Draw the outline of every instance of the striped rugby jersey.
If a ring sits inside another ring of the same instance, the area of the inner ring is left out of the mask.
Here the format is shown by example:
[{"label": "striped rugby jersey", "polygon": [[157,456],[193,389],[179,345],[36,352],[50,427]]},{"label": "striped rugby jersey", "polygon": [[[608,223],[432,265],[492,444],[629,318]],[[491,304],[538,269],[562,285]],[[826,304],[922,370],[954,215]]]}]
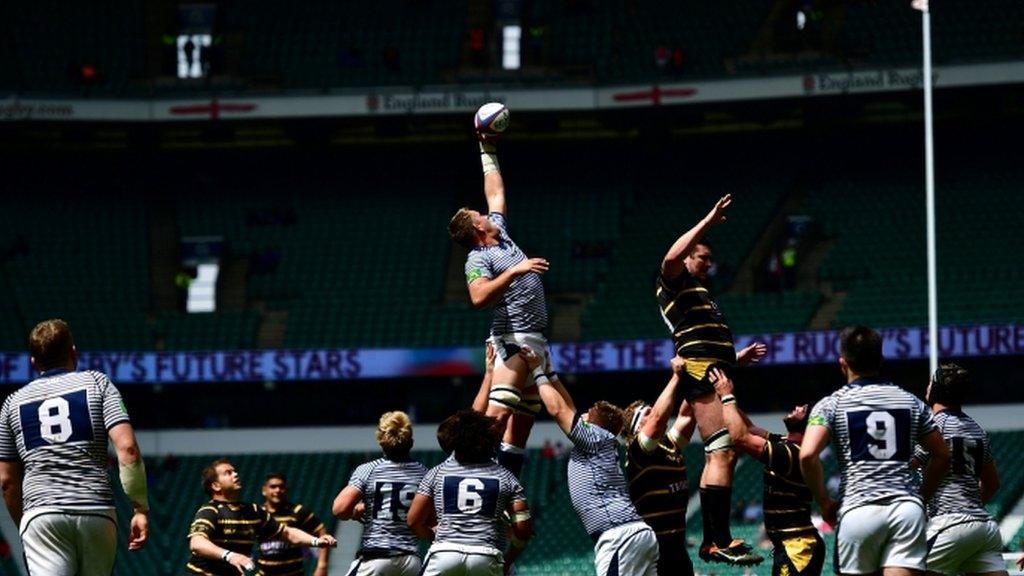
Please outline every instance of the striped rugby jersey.
[{"label": "striped rugby jersey", "polygon": [[[496,336],[516,332],[543,332],[547,326],[547,306],[541,275],[531,272],[515,278],[495,305],[491,333]],[[503,214],[495,212],[487,216],[499,229],[499,244],[491,246],[477,246],[469,252],[465,266],[467,284],[479,278],[493,279],[527,258],[525,254],[510,238],[506,229],[506,219]]]},{"label": "striped rugby jersey", "polygon": [[606,530],[625,524],[642,520],[631,500],[624,475],[619,463],[617,436],[602,428],[589,423],[577,413],[568,438],[574,443],[568,462],[568,485],[571,502],[591,538],[595,539]]},{"label": "striped rugby jersey", "polygon": [[463,464],[451,458],[426,472],[416,493],[432,498],[438,520],[435,543],[450,543],[475,546],[490,546],[500,550],[506,540],[503,532],[509,527],[502,517],[505,511],[510,509],[513,502],[525,501],[525,494],[522,486],[508,470],[494,462],[475,464]]},{"label": "striped rugby jersey", "polygon": [[[259,556],[257,560],[257,564],[263,576],[304,576],[304,562],[306,548],[295,546],[283,540],[276,539],[261,542],[259,546]],[[300,504],[285,502],[281,508],[274,512],[268,512],[265,505],[261,507],[261,511],[270,513],[271,517],[280,524],[297,528],[309,534],[314,535],[324,529],[324,525],[311,510]]]},{"label": "striped rugby jersey", "polygon": [[689,496],[684,453],[667,437],[661,439],[653,452],[647,453],[641,446],[638,433],[627,446],[625,470],[632,502],[638,512],[659,538],[671,536],[685,537],[686,513]]},{"label": "striped rugby jersey", "polygon": [[360,490],[365,505],[364,522],[361,550],[379,553],[390,550],[395,555],[417,553],[417,539],[407,524],[407,513],[418,488],[427,470],[424,465],[416,461],[393,461],[386,458],[379,458],[356,467],[351,476],[348,484]]},{"label": "striped rugby jersey", "polygon": [[[932,517],[948,514],[964,514],[984,520],[992,519],[981,499],[979,480],[983,467],[992,461],[989,437],[982,427],[973,419],[961,411],[946,409],[935,413],[934,419],[951,453],[950,471],[941,482],[936,493],[928,504],[928,516]],[[928,455],[921,446],[917,446],[917,457],[923,464],[927,462]]]},{"label": "striped rugby jersey", "polygon": [[815,405],[809,418],[808,426],[820,425],[829,429],[837,455],[841,477],[841,513],[860,505],[887,502],[899,499],[913,499],[921,502],[909,464],[914,454],[914,446],[923,436],[936,428],[930,409],[914,395],[885,380],[862,378],[844,386]]},{"label": "striped rugby jersey", "polygon": [[685,266],[680,275],[672,279],[667,279],[659,273],[656,285],[656,295],[663,318],[672,331],[672,338],[677,354],[684,358],[702,358],[717,359],[734,365],[736,357],[733,335],[720,308],[706,287],[696,278],[690,275]]},{"label": "striped rugby jersey", "polygon": [[[189,529],[188,538],[199,536],[207,538],[219,547],[250,557],[253,546],[257,543],[281,537],[286,527],[278,522],[268,513],[253,503],[230,502],[217,500],[211,500],[198,509]],[[234,566],[219,559],[209,559],[193,553],[186,564],[186,573],[191,574],[222,576],[236,576],[240,573]]]},{"label": "striped rugby jersey", "polygon": [[112,492],[107,472],[108,452],[108,431],[116,425],[130,421],[120,394],[105,374],[95,371],[75,372],[59,369],[45,372],[38,378],[8,396],[0,410],[0,459],[22,461],[24,468],[23,491],[24,512],[40,507],[75,510],[114,506]]}]

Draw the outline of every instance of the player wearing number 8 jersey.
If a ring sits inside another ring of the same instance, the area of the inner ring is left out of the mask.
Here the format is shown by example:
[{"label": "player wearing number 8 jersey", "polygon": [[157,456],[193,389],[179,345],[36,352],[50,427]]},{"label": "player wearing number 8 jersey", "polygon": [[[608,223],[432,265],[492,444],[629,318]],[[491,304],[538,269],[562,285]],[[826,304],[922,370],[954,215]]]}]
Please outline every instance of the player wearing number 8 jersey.
[{"label": "player wearing number 8 jersey", "polygon": [[353,471],[348,485],[336,497],[332,511],[337,518],[344,520],[354,519],[364,522],[362,543],[349,572],[350,576],[412,576],[420,572],[421,561],[417,553],[417,539],[407,524],[407,513],[420,482],[426,472],[426,467],[408,456],[413,445],[412,426],[409,418],[403,411],[386,412],[380,417],[376,434],[378,442],[384,452],[384,457],[360,465]]},{"label": "player wearing number 8 jersey", "polygon": [[29,574],[110,575],[113,569],[117,530],[112,492],[107,473],[107,437],[113,441],[119,462],[121,483],[134,508],[129,537],[130,551],[144,546],[148,534],[146,477],[134,432],[118,390],[103,373],[92,371],[75,372],[77,354],[69,326],[61,320],[47,320],[34,327],[29,339],[32,365],[41,376],[8,396],[0,410],[0,481],[8,510],[20,529]]},{"label": "player wearing number 8 jersey", "polygon": [[[493,460],[497,450],[499,438],[495,428],[496,420],[471,410],[462,410],[446,420],[448,442],[455,456],[428,471],[420,484],[408,515],[409,525],[418,536],[434,540],[424,560],[422,576],[448,575],[483,576],[499,576],[510,568],[532,534],[532,523],[523,488],[513,474]],[[500,549],[507,525],[502,516],[507,512],[511,520],[511,544],[506,552]]]},{"label": "player wearing number 8 jersey", "polygon": [[[970,574],[1007,575],[1001,555],[1002,541],[998,524],[991,517],[983,504],[995,495],[1000,483],[999,475],[991,454],[988,436],[978,423],[962,411],[962,404],[967,398],[972,384],[968,371],[955,364],[943,364],[934,374],[929,384],[926,399],[933,409],[936,423],[951,452],[951,467],[928,506],[929,521],[927,535],[928,548],[927,573],[945,575]],[[917,456],[920,461],[927,461],[927,455],[919,447]]]},{"label": "player wearing number 8 jersey", "polygon": [[[949,453],[930,411],[920,399],[879,377],[882,358],[881,339],[877,332],[862,326],[854,326],[841,331],[839,364],[847,383],[836,392],[818,402],[812,410],[800,452],[800,463],[805,481],[829,523],[839,522],[836,533],[835,570],[841,574],[871,574],[880,572],[888,576],[924,573],[926,551],[924,501],[931,497],[948,467]],[[841,476],[839,511],[826,492],[819,455],[830,439],[834,442]],[[920,444],[931,456],[919,494],[909,465],[914,453],[914,443]]]}]

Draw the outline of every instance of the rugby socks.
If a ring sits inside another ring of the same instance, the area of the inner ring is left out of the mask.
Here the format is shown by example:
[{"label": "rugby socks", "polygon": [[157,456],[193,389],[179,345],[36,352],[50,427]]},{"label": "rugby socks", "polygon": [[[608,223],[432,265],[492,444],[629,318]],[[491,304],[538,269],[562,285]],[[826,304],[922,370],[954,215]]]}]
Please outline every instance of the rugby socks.
[{"label": "rugby socks", "polygon": [[497,460],[500,465],[504,467],[518,479],[520,478],[525,461],[525,449],[517,447],[508,443],[502,442],[497,455]]},{"label": "rugby socks", "polygon": [[724,549],[730,546],[733,540],[729,523],[732,488],[730,486],[708,485],[700,489],[700,495],[702,511],[702,517],[704,521],[704,543],[713,543],[720,548]]}]

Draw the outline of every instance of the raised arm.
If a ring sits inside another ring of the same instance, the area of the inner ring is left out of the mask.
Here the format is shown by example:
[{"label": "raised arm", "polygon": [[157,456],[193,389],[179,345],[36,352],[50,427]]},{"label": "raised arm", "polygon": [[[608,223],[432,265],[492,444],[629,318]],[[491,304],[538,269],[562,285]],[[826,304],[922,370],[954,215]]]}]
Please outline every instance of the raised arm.
[{"label": "raised arm", "polygon": [[668,419],[672,411],[676,392],[681,373],[685,368],[685,360],[677,356],[671,360],[672,376],[651,408],[651,411],[640,432],[645,438],[655,441],[660,439],[665,435],[668,424]]},{"label": "raised arm", "polygon": [[506,207],[505,194],[505,187],[497,160],[497,148],[494,142],[480,142],[481,159],[484,176],[484,192],[486,199],[489,213],[500,213],[505,214]]},{"label": "raised arm", "polygon": [[[537,386],[543,404],[558,426],[569,436],[576,414],[576,409],[571,397],[559,380],[546,380]],[[528,368],[531,372],[540,365],[541,359],[535,352],[525,345],[518,354],[526,363]]]},{"label": "raised arm", "polygon": [[558,380],[550,381],[550,380],[538,386],[539,393],[547,411],[566,435],[570,434],[576,414],[576,409],[565,399],[570,398],[568,393]]},{"label": "raised arm", "polygon": [[708,214],[695,225],[676,240],[669,249],[664,258],[661,266],[662,274],[669,279],[679,276],[683,270],[683,259],[690,254],[697,243],[704,235],[710,227],[725,220],[724,210],[731,204],[731,195],[727,194],[718,200]]},{"label": "raised arm", "polygon": [[723,408],[723,415],[730,435],[734,444],[755,459],[760,457],[766,442],[765,438],[752,433],[748,427],[745,416],[738,406],[734,393],[734,387],[730,378],[719,368],[711,368],[710,379],[714,383],[716,392],[720,395]]},{"label": "raised arm", "polygon": [[689,442],[693,434],[696,424],[692,407],[687,400],[683,400],[680,404],[676,418],[673,423],[668,432],[669,437],[673,443],[677,452],[682,451]]},{"label": "raised arm", "polygon": [[477,394],[472,404],[472,410],[483,413],[487,411],[490,390],[492,381],[494,364],[496,352],[492,343],[488,341],[485,346],[485,371]]},{"label": "raised arm", "polygon": [[129,537],[129,550],[138,550],[144,546],[148,537],[148,509],[149,511],[147,481],[145,468],[132,425],[126,421],[112,427],[109,432],[110,439],[115,448],[119,465],[120,481],[126,495],[132,503],[134,513],[130,522]]}]

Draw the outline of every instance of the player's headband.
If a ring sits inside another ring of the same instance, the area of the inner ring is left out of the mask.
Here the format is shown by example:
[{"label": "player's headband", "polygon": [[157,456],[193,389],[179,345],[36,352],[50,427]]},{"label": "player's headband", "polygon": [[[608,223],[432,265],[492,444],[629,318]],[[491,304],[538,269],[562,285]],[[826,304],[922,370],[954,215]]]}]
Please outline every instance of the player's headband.
[{"label": "player's headband", "polygon": [[641,405],[634,412],[630,425],[630,429],[634,435],[639,432],[639,427],[642,420],[645,415],[650,412],[651,408],[649,405]]}]

